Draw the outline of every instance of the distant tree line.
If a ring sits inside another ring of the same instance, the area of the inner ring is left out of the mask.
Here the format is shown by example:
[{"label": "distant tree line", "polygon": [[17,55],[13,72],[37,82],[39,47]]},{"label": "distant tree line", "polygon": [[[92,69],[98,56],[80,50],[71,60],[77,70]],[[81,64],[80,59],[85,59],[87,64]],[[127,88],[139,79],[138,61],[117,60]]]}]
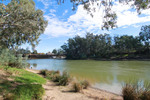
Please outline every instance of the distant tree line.
[{"label": "distant tree line", "polygon": [[135,36],[122,35],[124,36],[116,36],[112,37],[108,34],[105,34],[95,35],[92,33],[87,33],[85,37],[75,36],[74,38],[70,38],[67,43],[61,46],[61,47],[66,55],[67,58],[70,59],[78,59],[97,58],[110,58],[114,59],[127,58],[135,58],[146,57],[150,57],[150,26],[143,26],[139,35],[140,36],[133,37]]},{"label": "distant tree line", "polygon": [[52,53],[56,55],[63,55],[64,53],[65,52],[61,49],[53,49]]}]

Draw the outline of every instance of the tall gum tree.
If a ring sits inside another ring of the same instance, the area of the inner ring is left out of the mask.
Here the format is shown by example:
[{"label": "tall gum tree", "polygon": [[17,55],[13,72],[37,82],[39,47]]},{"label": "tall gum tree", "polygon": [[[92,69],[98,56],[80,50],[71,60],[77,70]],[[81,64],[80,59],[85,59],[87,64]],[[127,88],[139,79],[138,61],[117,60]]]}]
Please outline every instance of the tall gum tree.
[{"label": "tall gum tree", "polygon": [[0,0],[0,47],[3,47],[12,48],[16,46],[20,46],[21,44],[28,43],[32,45],[34,47],[37,43],[38,45],[39,40],[39,36],[43,33],[47,25],[47,21],[44,19],[43,15],[43,11],[40,10],[35,8],[35,4],[33,0],[12,0],[7,4],[6,5],[5,0]]}]

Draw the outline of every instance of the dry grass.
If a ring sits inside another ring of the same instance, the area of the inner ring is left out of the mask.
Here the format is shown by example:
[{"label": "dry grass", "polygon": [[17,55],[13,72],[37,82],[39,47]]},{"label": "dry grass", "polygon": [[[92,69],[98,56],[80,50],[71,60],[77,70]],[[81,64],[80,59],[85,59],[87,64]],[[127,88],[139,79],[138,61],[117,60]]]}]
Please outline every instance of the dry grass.
[{"label": "dry grass", "polygon": [[79,82],[73,82],[72,87],[73,91],[76,92],[80,92],[82,89],[81,83]]},{"label": "dry grass", "polygon": [[87,80],[83,80],[82,82],[81,80],[81,85],[83,89],[87,89],[90,85],[90,84]]},{"label": "dry grass", "polygon": [[134,84],[129,84],[129,83],[124,85],[122,90],[123,98],[125,100],[150,100],[150,84],[149,83],[145,86],[143,86],[141,82],[138,82]]}]

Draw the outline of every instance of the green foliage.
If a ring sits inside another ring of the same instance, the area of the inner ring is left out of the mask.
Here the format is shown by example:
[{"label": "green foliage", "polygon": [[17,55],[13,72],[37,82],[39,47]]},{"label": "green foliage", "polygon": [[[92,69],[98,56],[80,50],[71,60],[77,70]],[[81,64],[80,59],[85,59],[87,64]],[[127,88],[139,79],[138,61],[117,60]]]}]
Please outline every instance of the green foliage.
[{"label": "green foliage", "polygon": [[145,46],[144,45],[145,49],[145,53],[147,51],[149,54],[150,52],[150,25],[146,25],[141,27],[141,32],[139,33],[140,37],[140,39],[144,42]]},{"label": "green foliage", "polygon": [[69,84],[70,78],[69,74],[67,72],[63,72],[62,76],[59,71],[52,71],[54,70],[50,71],[46,70],[41,70],[40,73],[41,74],[45,76],[47,78],[53,81],[53,82],[57,82],[57,85],[65,86]]},{"label": "green foliage", "polygon": [[123,99],[126,100],[149,100],[150,98],[150,86],[149,82],[147,86],[142,86],[144,85],[140,82],[138,82],[134,84],[128,83],[126,83],[123,87],[122,91]]},{"label": "green foliage", "polygon": [[19,100],[42,100],[42,96],[44,93],[44,87],[43,89],[42,85],[38,84],[26,84],[22,85],[18,85],[14,91],[14,96],[15,94],[14,99]]},{"label": "green foliage", "polygon": [[2,65],[14,67],[21,68],[25,68],[27,65],[27,63],[25,59],[24,60],[21,54],[17,55],[13,54],[15,53],[10,50],[6,49],[2,49],[2,51],[0,48],[0,64]]},{"label": "green foliage", "polygon": [[150,25],[146,25],[141,27],[141,32],[139,33],[140,37],[142,40],[143,41],[145,41],[150,42]]},{"label": "green foliage", "polygon": [[52,53],[57,54],[57,50],[55,48],[52,52]]},{"label": "green foliage", "polygon": [[142,49],[142,45],[143,46],[139,38],[140,37],[136,37],[124,35],[124,36],[117,37],[119,36],[114,37],[114,43],[115,41],[114,47],[117,52],[123,52],[125,53],[130,52],[136,50]]},{"label": "green foliage", "polygon": [[111,45],[111,37],[107,34],[101,35],[103,34],[99,35],[95,35],[88,33],[87,32],[86,38],[83,38],[79,36],[74,37],[73,39],[69,39],[67,44],[63,45],[62,48],[66,53],[67,57],[67,58],[76,59],[85,59],[91,57],[97,58],[98,57],[106,57],[107,53],[110,53],[106,51],[109,51],[111,48],[110,49]]},{"label": "green foliage", "polygon": [[30,54],[31,52],[27,47],[26,49],[20,48],[22,49],[17,49],[16,52],[16,54]]},{"label": "green foliage", "polygon": [[61,76],[59,71],[52,71],[54,70],[50,71],[46,70],[41,70],[40,73],[41,74],[47,78],[48,79],[52,80],[54,82],[59,82]]},{"label": "green foliage", "polygon": [[[60,47],[65,51],[65,52],[67,59],[79,59],[96,58],[109,58],[111,59],[112,57],[117,59],[120,58],[126,58],[130,57],[131,58],[135,56],[133,55],[145,54],[141,52],[143,51],[144,53],[144,46],[140,39],[140,37],[126,36],[128,35],[119,36],[115,36],[113,39],[110,35],[106,34],[95,35],[91,33],[87,33],[86,37],[75,36],[74,38],[70,38],[67,43]],[[125,55],[127,56],[124,56]]]},{"label": "green foliage", "polygon": [[[11,1],[7,3],[9,4],[5,3],[5,0],[1,3],[0,4],[0,46],[7,47],[7,48],[12,47],[18,46],[25,43],[29,43],[30,44],[34,47],[36,43],[37,45],[39,41],[38,39],[40,35],[44,32],[45,28],[47,25],[47,21],[45,21],[43,15],[43,11],[36,9],[35,4],[33,0],[11,0]],[[8,5],[5,5],[6,4]]]}]

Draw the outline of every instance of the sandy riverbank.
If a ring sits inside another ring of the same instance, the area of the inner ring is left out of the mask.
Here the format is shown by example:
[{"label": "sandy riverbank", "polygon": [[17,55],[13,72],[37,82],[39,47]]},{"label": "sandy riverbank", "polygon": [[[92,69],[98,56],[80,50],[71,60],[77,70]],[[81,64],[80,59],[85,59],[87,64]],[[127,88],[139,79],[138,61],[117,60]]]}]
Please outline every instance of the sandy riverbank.
[{"label": "sandy riverbank", "polygon": [[[52,81],[47,80],[46,84],[43,85],[43,87],[45,90],[45,95],[43,96],[43,100],[123,100],[122,97],[122,96],[115,94],[105,91],[97,89],[95,89],[91,87],[90,87],[87,89],[83,90],[79,93],[72,92],[70,91],[71,89],[71,84],[67,86],[56,86],[55,83],[51,82]],[[39,70],[36,70],[28,69],[26,70],[37,74],[39,73]]]}]

